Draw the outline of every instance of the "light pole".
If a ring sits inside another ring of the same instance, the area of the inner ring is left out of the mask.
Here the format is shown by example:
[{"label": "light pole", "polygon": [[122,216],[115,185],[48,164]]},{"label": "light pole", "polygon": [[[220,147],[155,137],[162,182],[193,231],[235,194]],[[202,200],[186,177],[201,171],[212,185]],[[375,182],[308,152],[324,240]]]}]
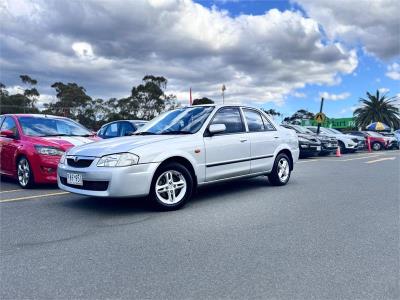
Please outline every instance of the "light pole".
[{"label": "light pole", "polygon": [[222,90],[222,99],[224,105],[224,93],[226,89],[226,87],[223,83],[221,90]]}]

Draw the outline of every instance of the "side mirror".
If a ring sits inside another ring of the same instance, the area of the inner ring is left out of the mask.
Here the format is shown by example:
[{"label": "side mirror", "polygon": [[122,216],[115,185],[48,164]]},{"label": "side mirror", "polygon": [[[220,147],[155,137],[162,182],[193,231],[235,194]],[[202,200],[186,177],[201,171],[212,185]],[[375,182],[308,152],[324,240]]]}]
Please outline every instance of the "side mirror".
[{"label": "side mirror", "polygon": [[225,124],[211,124],[209,127],[209,131],[211,135],[217,134],[222,132],[226,131],[226,127]]},{"label": "side mirror", "polygon": [[3,130],[0,132],[0,136],[8,138],[15,138],[15,135],[13,131],[9,130]]}]

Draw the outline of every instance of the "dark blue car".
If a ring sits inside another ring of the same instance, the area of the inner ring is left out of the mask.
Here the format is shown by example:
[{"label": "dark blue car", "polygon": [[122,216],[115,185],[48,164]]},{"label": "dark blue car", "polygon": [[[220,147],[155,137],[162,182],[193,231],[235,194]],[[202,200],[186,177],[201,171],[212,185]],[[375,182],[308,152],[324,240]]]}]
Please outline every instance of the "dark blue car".
[{"label": "dark blue car", "polygon": [[101,127],[97,133],[98,136],[104,139],[131,135],[133,133],[141,127],[147,123],[147,121],[139,120],[118,120],[120,121],[116,121],[105,124]]}]

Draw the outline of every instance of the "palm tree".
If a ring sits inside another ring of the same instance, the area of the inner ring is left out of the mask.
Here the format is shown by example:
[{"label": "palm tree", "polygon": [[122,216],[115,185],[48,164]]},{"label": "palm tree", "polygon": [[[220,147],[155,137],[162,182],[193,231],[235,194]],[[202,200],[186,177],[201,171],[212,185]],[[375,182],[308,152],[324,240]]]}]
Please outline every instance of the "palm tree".
[{"label": "palm tree", "polygon": [[400,128],[400,112],[398,108],[392,103],[397,100],[397,97],[386,97],[387,94],[381,95],[380,94],[378,89],[375,95],[370,94],[372,93],[367,92],[367,99],[361,97],[358,101],[362,103],[362,106],[356,109],[353,114],[355,118],[355,122],[357,127],[364,128],[373,122],[380,122],[384,123],[393,128]]}]

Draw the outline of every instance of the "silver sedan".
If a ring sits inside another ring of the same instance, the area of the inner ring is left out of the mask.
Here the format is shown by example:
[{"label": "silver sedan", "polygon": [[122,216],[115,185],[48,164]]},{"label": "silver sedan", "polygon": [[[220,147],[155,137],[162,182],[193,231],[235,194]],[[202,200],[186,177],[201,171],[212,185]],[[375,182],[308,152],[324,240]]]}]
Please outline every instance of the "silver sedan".
[{"label": "silver sedan", "polygon": [[61,158],[58,168],[58,184],[61,189],[79,194],[102,197],[132,197],[147,196],[159,208],[166,210],[181,208],[192,195],[195,188],[200,185],[236,178],[267,175],[272,185],[285,185],[288,181],[299,154],[297,134],[293,131],[279,126],[263,112],[254,108],[239,106],[204,105],[186,107],[166,112],[149,122],[132,136],[123,137],[105,140],[72,148]]}]

